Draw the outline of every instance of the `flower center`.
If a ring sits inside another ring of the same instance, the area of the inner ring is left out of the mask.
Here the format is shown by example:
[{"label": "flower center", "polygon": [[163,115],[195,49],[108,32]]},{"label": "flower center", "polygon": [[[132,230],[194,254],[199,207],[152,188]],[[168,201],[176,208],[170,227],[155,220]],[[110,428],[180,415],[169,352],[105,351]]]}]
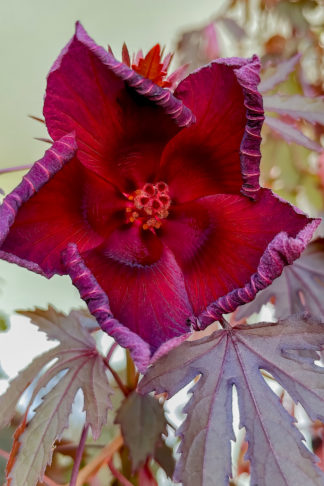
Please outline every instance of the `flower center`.
[{"label": "flower center", "polygon": [[158,229],[161,227],[162,221],[160,220],[167,218],[169,213],[168,209],[169,209],[171,202],[168,186],[163,182],[159,182],[155,184],[146,183],[142,189],[134,191],[128,198],[130,204],[126,209],[126,217],[127,223],[132,223],[137,220],[139,220],[144,230],[152,228]]}]

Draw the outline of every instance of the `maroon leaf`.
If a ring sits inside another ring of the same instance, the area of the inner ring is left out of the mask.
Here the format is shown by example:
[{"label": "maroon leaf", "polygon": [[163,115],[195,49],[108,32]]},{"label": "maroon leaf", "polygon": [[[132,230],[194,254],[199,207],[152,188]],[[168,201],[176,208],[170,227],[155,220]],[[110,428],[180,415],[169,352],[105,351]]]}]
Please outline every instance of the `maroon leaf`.
[{"label": "maroon leaf", "polygon": [[277,85],[286,80],[290,73],[294,71],[295,67],[301,56],[299,53],[287,60],[285,60],[277,65],[275,73],[268,77],[262,80],[258,87],[260,92],[263,93],[267,91],[271,90],[277,86]]},{"label": "maroon leaf", "polygon": [[260,292],[254,301],[240,307],[237,312],[236,317],[239,320],[259,311],[263,305],[267,303],[273,298],[275,299],[275,316],[279,319],[285,318],[294,313],[305,310],[309,311],[313,316],[324,321],[324,238],[319,238],[310,244],[306,249],[302,256],[291,265],[284,268],[282,275],[275,280],[270,286]]},{"label": "maroon leaf", "polygon": [[155,461],[163,468],[168,477],[172,478],[175,468],[175,460],[173,454],[173,449],[166,444],[163,439],[158,443],[155,449],[154,456]]},{"label": "maroon leaf", "polygon": [[246,39],[247,35],[244,29],[232,18],[224,16],[217,17],[217,21],[221,22],[225,27],[229,33],[233,36],[236,41],[242,41],[245,37]]},{"label": "maroon leaf", "polygon": [[267,95],[263,97],[264,107],[265,111],[275,112],[281,114],[288,115],[295,119],[303,119],[312,123],[318,123],[324,125],[324,101],[320,98],[307,98],[299,95],[287,96],[283,96],[276,94],[274,95]]},{"label": "maroon leaf", "polygon": [[[237,390],[240,415],[240,426],[246,428],[246,437],[249,445],[247,456],[251,464],[251,484],[266,486],[303,486],[307,484],[323,486],[324,476],[314,463],[316,459],[303,444],[303,437],[294,424],[292,418],[280,403],[279,399],[267,384],[261,373],[261,369],[268,371],[289,393],[294,401],[302,404],[311,419],[324,419],[324,370],[313,362],[312,356],[324,346],[324,325],[309,319],[303,320],[297,316],[278,323],[263,323],[251,326],[229,327],[197,341],[185,342],[155,363],[144,377],[140,384],[140,391],[144,393],[154,390],[158,393],[166,392],[171,396],[200,375],[198,382],[191,390],[193,396],[183,411],[188,415],[178,432],[182,439],[180,449],[181,457],[176,469],[175,479],[182,482],[184,486],[215,486],[227,485],[231,476],[231,451],[230,440],[234,439],[232,424],[232,389],[234,384]],[[297,352],[301,349],[312,352],[311,356],[303,356]]]},{"label": "maroon leaf", "polygon": [[289,142],[293,142],[303,146],[309,149],[314,151],[321,152],[323,149],[318,143],[312,140],[301,132],[301,131],[291,124],[289,124],[277,118],[266,116],[265,119],[265,123],[273,130],[277,133],[284,139]]},{"label": "maroon leaf", "polygon": [[147,458],[154,453],[154,449],[166,427],[166,422],[162,405],[152,397],[140,395],[133,391],[123,402],[117,414],[115,422],[121,425],[122,433],[126,444],[130,452],[132,462],[133,470],[137,470],[140,466],[144,464]]},{"label": "maroon leaf", "polygon": [[[96,348],[95,342],[87,330],[83,328],[75,311],[69,316],[59,313],[51,307],[46,311],[38,309],[32,312],[20,312],[28,317],[38,326],[40,330],[46,332],[48,338],[59,340],[60,344],[46,353],[38,357],[12,381],[7,391],[0,399],[0,422],[2,426],[9,422],[14,412],[16,404],[25,388],[36,378],[36,383],[29,406],[33,404],[37,394],[55,377],[57,384],[47,393],[43,391],[42,401],[36,409],[36,413],[24,429],[20,430],[15,449],[11,454],[10,486],[35,485],[44,473],[46,466],[50,461],[53,453],[53,444],[56,440],[61,438],[63,430],[67,427],[73,401],[77,392],[81,388],[84,395],[84,408],[86,412],[86,421],[91,427],[94,438],[98,437],[106,421],[108,408],[111,406],[110,401],[111,390],[109,386],[103,360]],[[47,365],[46,371],[39,377],[39,372]]]},{"label": "maroon leaf", "polygon": [[10,381],[10,385],[5,394],[0,397],[0,429],[8,425],[15,414],[16,409],[15,408],[24,390],[28,387],[38,374],[44,367],[46,365],[55,359],[57,355],[56,349],[52,349],[47,352],[35,358],[28,367],[21,371],[16,378]]}]

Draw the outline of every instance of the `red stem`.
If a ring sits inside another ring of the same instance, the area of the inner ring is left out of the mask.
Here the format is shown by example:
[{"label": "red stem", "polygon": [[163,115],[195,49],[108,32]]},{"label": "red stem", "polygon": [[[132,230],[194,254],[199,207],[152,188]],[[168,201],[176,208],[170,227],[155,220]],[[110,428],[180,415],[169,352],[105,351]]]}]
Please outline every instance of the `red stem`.
[{"label": "red stem", "polygon": [[117,384],[124,395],[126,397],[129,393],[128,389],[126,387],[122,382],[119,376],[115,370],[111,367],[107,358],[103,358],[104,363],[109,370],[113,376]]},{"label": "red stem", "polygon": [[115,341],[111,346],[109,350],[106,358],[108,361],[109,362],[117,346],[117,344]]},{"label": "red stem", "polygon": [[231,331],[232,329],[232,327],[228,322],[222,315],[218,320],[220,324],[224,330]]},{"label": "red stem", "polygon": [[70,486],[75,486],[77,481],[77,478],[82,458],[86,440],[88,434],[89,424],[85,425],[82,431],[78,447],[76,452],[76,456],[72,471],[70,482]]},{"label": "red stem", "polygon": [[121,472],[117,470],[113,464],[113,462],[111,458],[110,461],[108,463],[110,470],[114,477],[124,486],[133,486],[131,482],[126,478],[125,477]]}]

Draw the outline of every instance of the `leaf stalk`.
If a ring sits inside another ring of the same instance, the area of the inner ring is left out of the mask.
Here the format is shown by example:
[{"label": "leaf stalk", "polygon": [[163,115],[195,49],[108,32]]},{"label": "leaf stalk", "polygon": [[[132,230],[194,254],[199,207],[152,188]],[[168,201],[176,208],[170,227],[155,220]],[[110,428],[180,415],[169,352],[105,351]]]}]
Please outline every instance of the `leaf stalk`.
[{"label": "leaf stalk", "polygon": [[129,394],[129,390],[126,387],[122,382],[118,374],[111,366],[107,358],[103,358],[103,361],[105,365],[113,376],[118,386],[124,395],[125,397]]},{"label": "leaf stalk", "polygon": [[[99,471],[99,470],[103,465],[107,464],[113,456],[122,446],[124,442],[122,436],[118,435],[115,439],[104,447],[97,456],[94,457],[85,467],[81,469],[77,477],[77,482],[76,480],[75,486],[84,486],[88,479],[90,477]],[[64,485],[69,486],[69,484]]]},{"label": "leaf stalk", "polygon": [[86,424],[83,428],[78,446],[76,453],[76,456],[72,471],[70,482],[70,486],[75,486],[76,484],[78,474],[83,454],[89,428],[89,424]]},{"label": "leaf stalk", "polygon": [[114,477],[120,482],[122,486],[133,486],[133,484],[118,470],[117,470],[113,464],[112,457],[108,463],[109,468]]}]

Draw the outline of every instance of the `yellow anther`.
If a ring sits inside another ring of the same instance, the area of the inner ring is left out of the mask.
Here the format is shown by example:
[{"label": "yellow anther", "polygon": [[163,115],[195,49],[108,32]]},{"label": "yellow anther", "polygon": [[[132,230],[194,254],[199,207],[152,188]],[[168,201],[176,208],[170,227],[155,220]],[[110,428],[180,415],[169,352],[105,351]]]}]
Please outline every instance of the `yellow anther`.
[{"label": "yellow anther", "polygon": [[161,181],[155,184],[149,183],[145,184],[143,188],[135,190],[131,195],[124,194],[131,203],[125,209],[127,223],[133,223],[135,220],[141,223],[143,230],[154,229],[159,229],[163,224],[162,220],[168,217],[169,213],[168,209],[169,209],[171,202],[167,185]]},{"label": "yellow anther", "polygon": [[164,209],[160,211],[159,210],[158,216],[162,219],[163,219],[167,218],[169,214],[168,210]]}]

